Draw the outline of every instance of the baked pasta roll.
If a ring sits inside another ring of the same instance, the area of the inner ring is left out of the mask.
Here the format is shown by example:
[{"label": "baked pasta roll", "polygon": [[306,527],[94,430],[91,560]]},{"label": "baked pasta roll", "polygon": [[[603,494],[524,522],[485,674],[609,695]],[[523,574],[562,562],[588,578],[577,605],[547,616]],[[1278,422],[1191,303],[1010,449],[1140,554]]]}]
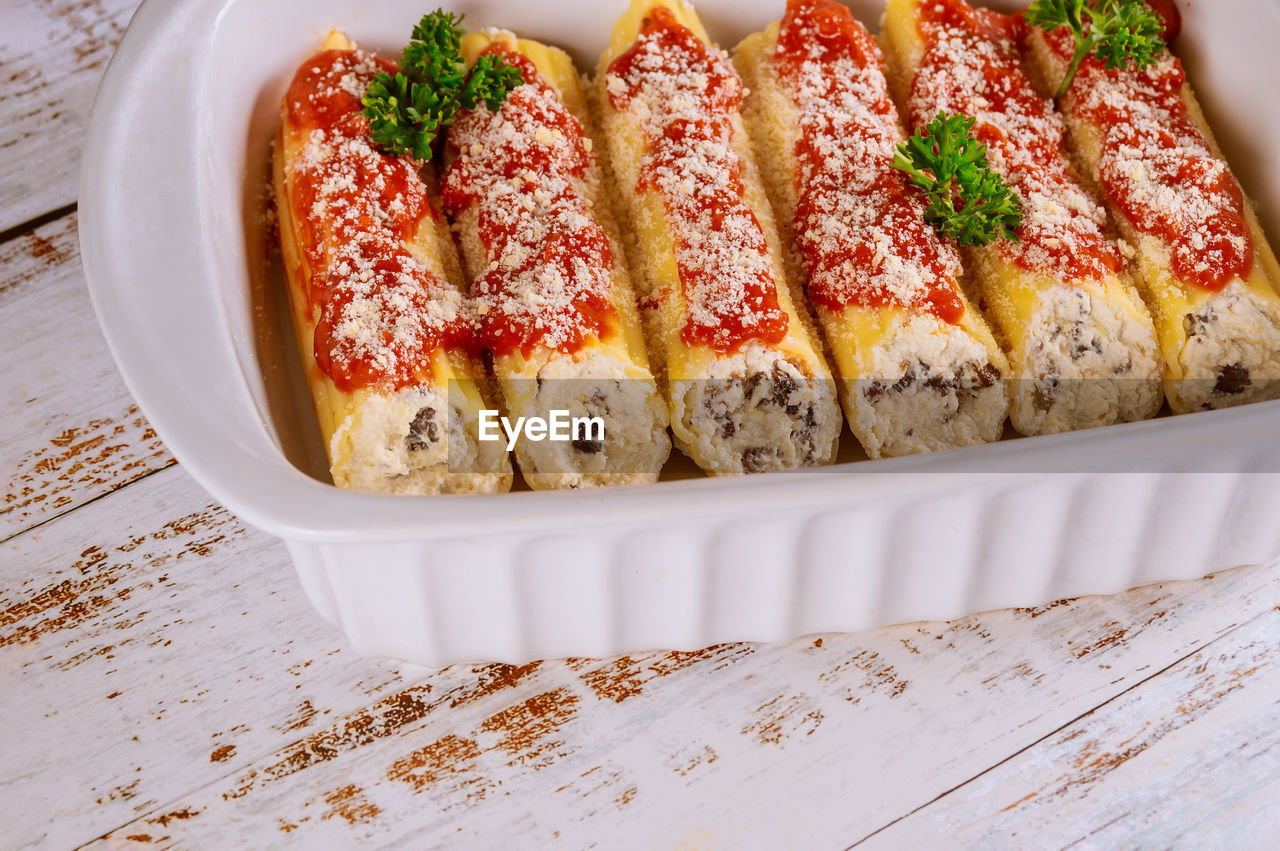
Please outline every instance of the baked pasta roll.
[{"label": "baked pasta roll", "polygon": [[484,401],[474,377],[484,374],[470,351],[472,325],[461,288],[461,272],[447,225],[433,206],[419,169],[428,167],[409,158],[388,155],[372,148],[360,101],[373,75],[394,65],[360,50],[336,33],[297,72],[283,101],[281,126],[275,143],[273,180],[280,235],[295,328],[335,484],[356,490],[395,493],[487,492],[508,490],[513,476],[503,443],[478,441],[477,418]]},{"label": "baked pasta roll", "polygon": [[597,94],[617,190],[633,240],[630,245],[652,359],[665,384],[675,442],[703,469],[715,475],[777,470],[828,463],[833,459],[841,427],[835,388],[806,308],[788,274],[774,220],[739,112],[744,88],[726,54],[711,45],[692,7],[677,0],[635,0],[615,26],[610,46],[601,59]]},{"label": "baked pasta roll", "polygon": [[[1174,412],[1209,409],[1280,397],[1280,268],[1248,200],[1225,162],[1177,58],[1167,53],[1143,71],[1129,67],[1109,70],[1091,55],[1085,59],[1060,103],[1083,173],[1097,183],[1124,236],[1137,248],[1138,282],[1154,315],[1166,365],[1166,395]],[[1062,28],[1047,35],[1033,29],[1027,53],[1043,84],[1056,92],[1070,63],[1073,39]]]},{"label": "baked pasta roll", "polygon": [[965,254],[979,300],[1009,358],[1013,379],[1011,421],[1024,434],[1060,432],[1152,417],[1161,405],[1162,360],[1150,314],[1132,282],[1125,257],[1127,246],[1110,238],[1105,210],[1072,173],[1065,149],[1065,130],[1050,101],[1040,96],[1021,62],[1020,43],[1026,31],[1021,17],[974,9],[961,0],[888,0],[885,22],[885,42],[898,92],[912,127],[923,127],[941,111],[973,116],[976,137],[987,145],[990,166],[1008,182],[1021,203],[1023,218],[1015,240],[1001,239]]},{"label": "baked pasta roll", "polygon": [[924,201],[893,165],[895,147],[905,137],[888,91],[883,56],[868,31],[835,0],[789,0],[783,19],[740,43],[733,58],[749,90],[744,113],[785,241],[790,245],[840,379],[840,394],[851,429],[872,458],[953,448],[998,440],[1009,408],[1002,376],[1008,365],[983,317],[970,306],[958,282],[962,266],[955,246],[938,235],[924,220]]},{"label": "baked pasta roll", "polygon": [[[525,480],[536,489],[654,482],[670,452],[666,408],[648,364],[635,298],[596,158],[584,96],[570,58],[561,51],[505,33],[471,33],[462,41],[462,53],[471,65],[483,54],[495,54],[520,71],[524,79],[495,112],[483,105],[459,115],[448,136],[443,202],[454,218],[472,288],[482,338],[493,357],[493,366],[508,416],[549,418],[557,410],[565,417],[564,440],[518,441],[514,450]],[[567,426],[571,420],[584,425],[575,435]]]}]

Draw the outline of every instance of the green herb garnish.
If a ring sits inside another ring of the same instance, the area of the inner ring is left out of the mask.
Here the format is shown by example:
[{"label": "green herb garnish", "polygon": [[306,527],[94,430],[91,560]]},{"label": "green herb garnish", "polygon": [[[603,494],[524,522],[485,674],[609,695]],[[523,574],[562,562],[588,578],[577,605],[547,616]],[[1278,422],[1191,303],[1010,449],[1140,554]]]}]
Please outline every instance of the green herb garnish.
[{"label": "green herb garnish", "polygon": [[364,115],[370,120],[370,134],[374,143],[393,154],[409,154],[421,160],[429,160],[440,131],[451,124],[459,109],[472,109],[482,102],[491,110],[498,109],[509,93],[523,82],[521,72],[495,55],[484,55],[476,62],[469,75],[460,51],[463,16],[438,10],[423,16],[413,30],[410,43],[402,50],[401,70],[394,74],[377,73],[363,97]]},{"label": "green herb garnish", "polygon": [[1091,6],[1084,0],[1034,0],[1026,11],[1026,21],[1048,33],[1064,25],[1072,30],[1075,40],[1074,57],[1055,97],[1060,98],[1066,93],[1083,59],[1091,52],[1095,53],[1109,71],[1122,68],[1131,63],[1139,70],[1151,65],[1165,49],[1163,18],[1141,0],[1100,0]]},{"label": "green herb garnish", "polygon": [[898,146],[893,165],[907,175],[910,183],[922,191],[929,200],[924,216],[930,224],[962,245],[985,245],[998,237],[1017,240],[1015,232],[1021,223],[1022,210],[1018,198],[1000,175],[991,170],[987,157],[987,146],[971,135],[975,120],[971,117],[940,112],[931,123]]}]

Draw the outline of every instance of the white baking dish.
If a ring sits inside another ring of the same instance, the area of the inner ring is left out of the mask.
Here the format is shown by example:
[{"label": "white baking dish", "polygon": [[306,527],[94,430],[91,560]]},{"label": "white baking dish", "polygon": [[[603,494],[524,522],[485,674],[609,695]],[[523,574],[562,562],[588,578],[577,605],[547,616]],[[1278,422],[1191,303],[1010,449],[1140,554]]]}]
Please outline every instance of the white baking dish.
[{"label": "white baking dish", "polygon": [[[287,542],[307,592],[323,615],[344,628],[359,651],[426,664],[616,653],[651,648],[691,648],[732,640],[775,640],[818,631],[854,630],[1128,588],[1148,581],[1193,578],[1223,567],[1271,561],[1280,551],[1280,402],[882,463],[855,460],[817,471],[726,480],[690,478],[645,487],[581,493],[521,493],[476,497],[397,498],[344,492],[329,485],[277,278],[264,267],[266,227],[259,213],[279,99],[295,67],[333,25],[368,46],[394,54],[425,7],[419,0],[253,0],[147,0],[136,15],[102,83],[85,151],[81,193],[81,240],[87,276],[104,332],[131,391],[183,467],[229,509]],[[1219,0],[1183,6],[1182,54],[1240,176],[1272,226],[1280,221],[1280,92],[1275,87],[1280,20],[1275,3]],[[594,63],[624,2],[462,2],[470,25],[503,25],[568,48],[585,67]],[[711,33],[726,45],[782,14],[782,0],[706,0],[700,7]],[[876,30],[880,3],[856,2],[854,10]],[[856,457],[846,432],[844,457]]]}]

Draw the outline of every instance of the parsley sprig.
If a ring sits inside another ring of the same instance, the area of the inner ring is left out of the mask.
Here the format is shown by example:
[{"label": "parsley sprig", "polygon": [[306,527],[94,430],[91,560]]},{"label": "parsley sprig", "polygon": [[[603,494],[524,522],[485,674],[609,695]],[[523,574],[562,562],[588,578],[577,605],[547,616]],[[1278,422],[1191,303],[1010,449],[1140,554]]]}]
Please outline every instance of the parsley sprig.
[{"label": "parsley sprig", "polygon": [[987,146],[972,136],[975,120],[970,116],[940,112],[935,119],[897,147],[893,165],[906,174],[910,183],[922,191],[929,201],[924,215],[930,224],[962,245],[984,246],[998,237],[1017,240],[1015,231],[1021,224],[1022,210],[1018,198],[1000,175],[991,170],[987,157]]},{"label": "parsley sprig", "polygon": [[1076,40],[1073,59],[1055,97],[1060,98],[1066,93],[1083,59],[1093,51],[1109,70],[1123,68],[1131,63],[1139,69],[1150,66],[1165,49],[1163,18],[1141,0],[1099,0],[1091,6],[1086,0],[1034,0],[1027,9],[1026,19],[1029,24],[1050,32],[1061,26],[1069,26]]},{"label": "parsley sprig", "polygon": [[476,62],[469,75],[460,51],[463,16],[438,10],[423,16],[412,32],[411,41],[402,51],[401,70],[394,74],[378,73],[367,89],[362,101],[374,143],[393,154],[410,154],[419,160],[430,160],[439,131],[451,124],[459,109],[472,109],[482,102],[491,110],[498,109],[509,93],[523,82],[521,72],[495,55],[484,55]]}]

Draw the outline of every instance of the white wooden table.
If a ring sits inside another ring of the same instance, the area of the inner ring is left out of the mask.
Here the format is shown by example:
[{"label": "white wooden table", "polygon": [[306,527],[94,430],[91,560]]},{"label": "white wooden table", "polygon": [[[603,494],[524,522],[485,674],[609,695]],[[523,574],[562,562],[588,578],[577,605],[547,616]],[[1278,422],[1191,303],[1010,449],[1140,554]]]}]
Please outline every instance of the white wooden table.
[{"label": "white wooden table", "polygon": [[120,382],[91,312],[77,250],[76,155],[96,84],[136,0],[48,0],[0,7],[0,539],[0,847],[136,844],[333,846],[363,839],[420,847],[450,844],[681,847],[894,847],[916,844],[1274,847],[1280,832],[1280,565],[1233,570],[1209,579],[936,624],[907,625],[861,635],[829,635],[776,646],[730,645],[695,653],[422,671],[359,658],[307,605],[281,544],[239,522],[191,481],[166,451]]}]

